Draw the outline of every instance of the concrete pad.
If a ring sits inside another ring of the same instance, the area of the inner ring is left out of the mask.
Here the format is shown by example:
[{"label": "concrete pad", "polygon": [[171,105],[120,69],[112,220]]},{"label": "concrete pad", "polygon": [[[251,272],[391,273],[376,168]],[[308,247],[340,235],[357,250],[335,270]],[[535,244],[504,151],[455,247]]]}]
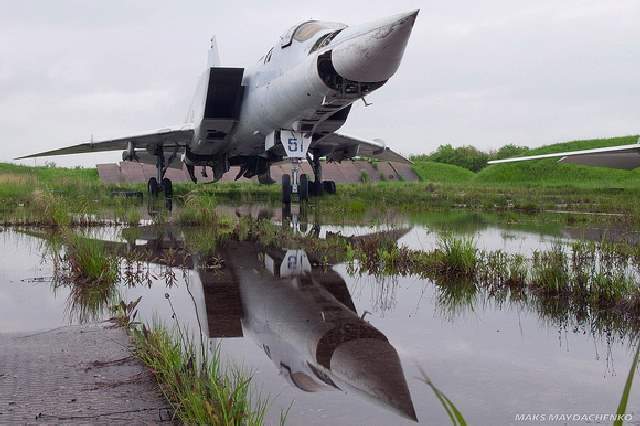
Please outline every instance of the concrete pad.
[{"label": "concrete pad", "polygon": [[144,424],[171,422],[172,411],[160,392],[150,371],[131,356],[128,337],[123,329],[118,329],[95,326],[70,326],[39,333],[0,335],[0,424],[31,424],[35,423],[58,424]]}]

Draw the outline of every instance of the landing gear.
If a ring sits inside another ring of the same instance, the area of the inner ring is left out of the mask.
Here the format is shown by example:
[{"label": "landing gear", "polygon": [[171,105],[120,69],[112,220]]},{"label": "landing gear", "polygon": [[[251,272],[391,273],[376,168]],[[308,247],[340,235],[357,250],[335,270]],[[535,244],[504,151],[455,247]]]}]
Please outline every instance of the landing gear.
[{"label": "landing gear", "polygon": [[309,197],[309,186],[308,179],[306,174],[302,174],[300,177],[300,181],[298,189],[298,192],[300,201],[307,201]]},{"label": "landing gear", "polygon": [[336,193],[336,185],[334,181],[324,181],[323,180],[322,185],[324,192],[330,195],[335,195]]},{"label": "landing gear", "polygon": [[[160,145],[155,148],[153,153],[156,157],[156,164],[157,176],[149,179],[147,185],[148,195],[152,197],[157,197],[160,192],[164,192],[166,200],[171,200],[173,196],[173,190],[172,181],[165,176],[168,166],[165,161],[165,157],[163,147]],[[168,162],[170,164],[174,160],[177,155],[177,150],[169,157]]]},{"label": "landing gear", "polygon": [[282,177],[282,200],[283,204],[287,205],[291,205],[292,191],[291,176],[285,173]]},{"label": "landing gear", "polygon": [[320,196],[324,194],[324,193],[332,195],[336,194],[336,185],[334,181],[322,181],[322,166],[320,160],[320,155],[316,150],[313,154],[313,158],[308,157],[307,159],[311,166],[313,170],[314,176],[314,181],[309,183],[309,191],[311,195],[316,196]]},{"label": "landing gear", "polygon": [[157,196],[160,191],[160,187],[156,178],[154,177],[153,177],[148,180],[147,188],[148,190],[148,194],[152,196]]},{"label": "landing gear", "polygon": [[165,177],[162,181],[162,189],[164,193],[166,198],[172,198],[173,196],[173,192],[172,181],[169,179]]},{"label": "landing gear", "polygon": [[309,184],[307,175],[303,174],[299,175],[300,167],[299,169],[300,164],[298,159],[291,159],[292,171],[291,175],[286,174],[282,176],[282,202],[285,204],[290,204],[294,195],[297,195],[300,202],[308,201],[309,195]]},{"label": "landing gear", "polygon": [[258,180],[260,184],[266,185],[270,185],[275,183],[275,180],[272,178],[271,173],[271,168],[269,164],[265,173],[261,174],[258,175]]}]

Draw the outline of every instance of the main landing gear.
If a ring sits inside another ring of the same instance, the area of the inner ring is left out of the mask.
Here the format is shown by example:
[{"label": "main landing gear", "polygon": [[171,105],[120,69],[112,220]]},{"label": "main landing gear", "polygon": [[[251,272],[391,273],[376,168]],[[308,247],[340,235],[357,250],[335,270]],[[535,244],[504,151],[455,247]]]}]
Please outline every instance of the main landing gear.
[{"label": "main landing gear", "polygon": [[305,202],[312,196],[320,196],[325,193],[331,195],[336,193],[336,185],[334,181],[322,181],[322,169],[318,153],[314,153],[313,159],[306,157],[313,169],[314,179],[312,182],[305,173],[300,174],[300,158],[291,158],[291,175],[285,173],[282,177],[282,202],[286,205],[290,204],[296,196],[300,202]]},{"label": "main landing gear", "polygon": [[157,198],[161,192],[164,193],[167,207],[170,210],[172,206],[173,192],[173,188],[172,181],[165,176],[168,166],[174,159],[177,153],[172,154],[166,162],[165,159],[164,151],[162,146],[158,146],[154,152],[156,159],[156,169],[157,173],[156,177],[151,177],[147,183],[147,191],[150,198]]}]

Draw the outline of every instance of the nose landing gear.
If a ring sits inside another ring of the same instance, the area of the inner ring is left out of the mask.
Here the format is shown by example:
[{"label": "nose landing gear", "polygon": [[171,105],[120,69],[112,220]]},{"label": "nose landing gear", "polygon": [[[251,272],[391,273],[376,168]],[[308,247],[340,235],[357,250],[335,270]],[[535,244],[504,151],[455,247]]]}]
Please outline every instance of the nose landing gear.
[{"label": "nose landing gear", "polygon": [[291,160],[292,168],[291,175],[285,173],[282,177],[282,202],[285,204],[290,204],[293,197],[297,196],[298,200],[301,202],[307,201],[309,197],[309,182],[306,174],[300,174],[300,160],[296,158]]},{"label": "nose landing gear", "polygon": [[324,194],[332,195],[336,193],[336,185],[334,181],[322,181],[322,167],[318,155],[314,154],[313,159],[308,158],[309,162],[313,168],[314,180],[311,182],[306,174],[299,174],[300,170],[300,159],[291,159],[292,169],[291,175],[286,174],[282,176],[282,202],[285,204],[290,204],[294,196],[297,196],[300,202],[306,201],[313,196],[320,196]]},{"label": "nose landing gear", "polygon": [[[302,202],[306,201],[311,196],[318,196],[324,193],[335,194],[336,190],[335,182],[331,181],[322,181],[322,171],[319,152],[315,150],[310,150],[313,155],[313,159],[308,153],[309,147],[313,140],[312,134],[305,134],[298,132],[287,130],[281,130],[279,135],[280,141],[285,152],[291,163],[291,175],[283,175],[282,182],[282,202],[286,205],[291,203],[292,199],[297,196],[298,200]],[[313,169],[314,177],[314,181],[310,183],[307,174],[300,174],[300,164],[306,158]]]}]

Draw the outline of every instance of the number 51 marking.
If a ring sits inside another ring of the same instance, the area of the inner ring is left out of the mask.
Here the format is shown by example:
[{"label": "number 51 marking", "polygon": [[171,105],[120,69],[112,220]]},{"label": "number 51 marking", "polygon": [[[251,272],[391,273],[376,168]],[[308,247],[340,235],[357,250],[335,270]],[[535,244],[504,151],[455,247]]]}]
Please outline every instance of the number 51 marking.
[{"label": "number 51 marking", "polygon": [[[303,152],[304,150],[304,141],[299,141],[298,140],[294,138],[290,138],[289,140],[288,138],[288,148],[290,152]],[[298,142],[300,143],[300,149],[298,149]]]}]

